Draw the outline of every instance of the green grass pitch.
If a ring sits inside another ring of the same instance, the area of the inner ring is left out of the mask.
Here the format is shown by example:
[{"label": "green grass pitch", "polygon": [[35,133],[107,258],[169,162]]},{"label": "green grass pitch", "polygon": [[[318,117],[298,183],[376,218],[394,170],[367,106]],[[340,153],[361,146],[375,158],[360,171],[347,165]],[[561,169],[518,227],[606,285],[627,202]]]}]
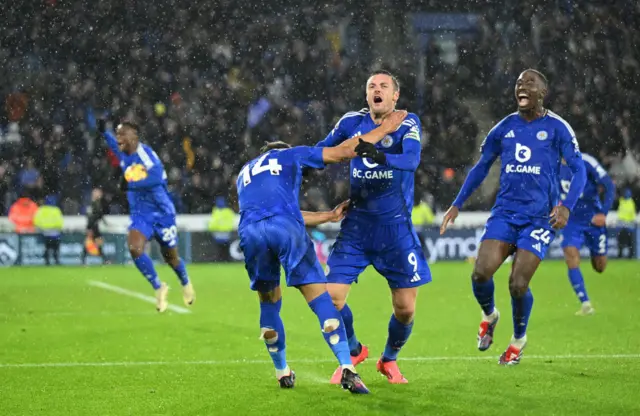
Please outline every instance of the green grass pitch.
[{"label": "green grass pitch", "polygon": [[[478,353],[475,343],[480,311],[470,290],[470,263],[439,263],[432,266],[434,281],[421,289],[413,334],[400,356],[399,366],[409,381],[409,385],[391,385],[375,371],[375,362],[384,346],[391,307],[386,281],[369,268],[348,299],[354,312],[356,333],[371,349],[372,356],[358,368],[372,395],[355,397],[327,382],[336,364],[321,335],[318,322],[294,288],[284,292],[283,317],[287,332],[288,358],[299,379],[294,390],[280,390],[259,333],[257,296],[248,289],[248,281],[242,265],[193,265],[188,267],[199,298],[189,313],[156,313],[153,305],[142,300],[88,284],[94,280],[151,296],[151,288],[132,266],[115,266],[96,268],[16,268],[0,270],[0,415],[357,415],[498,415],[521,414],[544,415],[640,415],[640,262],[612,261],[604,275],[596,275],[584,261],[583,271],[596,312],[595,316],[574,317],[579,305],[570,287],[563,262],[544,262],[531,284],[535,300],[528,336],[530,342],[519,366],[505,368],[496,364],[512,333],[507,280],[509,268],[505,265],[496,277],[496,301],[503,318],[496,331],[496,342],[488,352]],[[158,272],[174,289],[170,294],[172,304],[183,307],[176,277],[163,265]]]}]

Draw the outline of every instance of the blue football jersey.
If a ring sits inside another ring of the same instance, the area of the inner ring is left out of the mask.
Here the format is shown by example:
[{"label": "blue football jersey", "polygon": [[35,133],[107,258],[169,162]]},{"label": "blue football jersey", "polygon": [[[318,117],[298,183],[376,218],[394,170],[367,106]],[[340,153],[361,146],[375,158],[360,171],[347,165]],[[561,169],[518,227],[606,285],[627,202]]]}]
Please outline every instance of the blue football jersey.
[{"label": "blue football jersey", "polygon": [[[409,113],[399,129],[376,144],[376,148],[382,150],[388,157],[386,165],[380,165],[366,158],[356,157],[350,161],[350,195],[351,203],[347,218],[364,220],[387,224],[410,221],[414,195],[414,172],[420,157],[421,123],[418,117],[414,113]],[[367,108],[359,111],[346,113],[338,122],[335,127],[324,140],[318,143],[318,147],[330,147],[338,145],[348,139],[365,134],[378,127],[374,122]],[[402,155],[409,145],[408,141],[416,150],[413,165],[402,169],[389,162],[393,155]]]},{"label": "blue football jersey", "polygon": [[[598,213],[604,213],[603,205],[599,193],[599,186],[608,176],[607,172],[593,156],[586,154],[582,154],[587,174],[587,180],[583,191],[571,214],[569,221],[576,221],[589,224],[594,215]],[[560,170],[559,180],[561,196],[561,200],[565,200],[573,175],[569,167],[563,164]]]},{"label": "blue football jersey", "polygon": [[163,165],[157,154],[147,145],[140,143],[134,153],[130,155],[120,151],[116,138],[111,132],[104,132],[107,143],[118,159],[128,185],[127,196],[131,216],[162,217],[176,215],[175,207],[171,200],[166,183],[167,176]]},{"label": "blue football jersey", "polygon": [[303,224],[303,220],[299,205],[299,194],[302,181],[302,167],[321,169],[325,167],[322,155],[322,149],[305,146],[300,146],[288,149],[275,149],[265,153],[244,165],[239,174],[236,182],[240,212],[240,227],[276,215],[293,216]]},{"label": "blue football jersey", "polygon": [[568,122],[549,110],[545,116],[528,122],[517,113],[511,114],[498,123],[488,134],[481,146],[481,153],[494,159],[499,156],[501,160],[500,186],[493,209],[493,213],[520,214],[532,217],[548,218],[553,208],[559,201],[559,176],[562,157],[571,166],[578,166],[583,163],[578,143],[574,132]]}]

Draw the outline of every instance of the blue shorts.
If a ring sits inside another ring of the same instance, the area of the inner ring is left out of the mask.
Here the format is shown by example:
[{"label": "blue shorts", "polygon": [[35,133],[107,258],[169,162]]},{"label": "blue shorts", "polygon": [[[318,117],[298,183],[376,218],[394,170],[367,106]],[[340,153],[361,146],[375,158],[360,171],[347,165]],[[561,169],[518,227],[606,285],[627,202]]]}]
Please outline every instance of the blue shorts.
[{"label": "blue shorts", "polygon": [[153,237],[162,247],[171,248],[176,248],[178,241],[178,235],[175,216],[154,217],[136,216],[131,216],[131,223],[128,228],[130,230],[136,230],[143,234],[147,240],[151,240]]},{"label": "blue shorts", "polygon": [[482,241],[489,239],[502,241],[533,253],[541,260],[543,260],[550,245],[554,238],[556,233],[547,219],[534,218],[527,216],[516,214],[500,214],[496,213],[491,215],[486,224],[484,233],[481,238]]},{"label": "blue shorts", "polygon": [[575,247],[579,250],[586,244],[592,257],[597,256],[607,256],[608,243],[606,227],[598,227],[591,224],[579,224],[569,222],[566,227],[562,230],[562,248],[569,247]]},{"label": "blue shorts", "polygon": [[280,267],[284,268],[287,286],[298,286],[315,283],[326,283],[327,281],[323,271],[317,259],[314,246],[306,231],[305,226],[295,218],[283,216],[275,216],[239,227],[240,245],[245,257],[245,267],[251,281],[251,289],[255,291],[268,292],[280,285]]},{"label": "blue shorts", "polygon": [[358,281],[358,277],[368,265],[372,265],[382,275],[386,278],[390,288],[406,288],[417,287],[430,282],[432,278],[419,238],[411,223],[407,222],[396,224],[376,224],[345,219],[342,224],[341,229],[327,261],[327,279],[329,283],[351,284]]}]

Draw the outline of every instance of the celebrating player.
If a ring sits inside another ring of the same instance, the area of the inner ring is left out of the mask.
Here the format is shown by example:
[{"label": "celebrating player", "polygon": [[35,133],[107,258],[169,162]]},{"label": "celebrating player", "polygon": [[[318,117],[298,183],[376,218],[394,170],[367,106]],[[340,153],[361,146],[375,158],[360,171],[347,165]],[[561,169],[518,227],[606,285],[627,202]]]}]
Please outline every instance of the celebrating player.
[{"label": "celebrating player", "polygon": [[[590,315],[596,311],[591,304],[579,266],[580,260],[580,250],[585,243],[590,250],[592,267],[596,272],[601,273],[605,270],[607,261],[607,240],[606,217],[613,203],[615,195],[615,185],[605,170],[593,156],[582,154],[587,174],[587,181],[583,193],[578,200],[566,226],[562,232],[562,244],[570,282],[581,303],[581,307],[576,315]],[[559,178],[561,199],[565,200],[570,187],[572,173],[563,159]],[[599,190],[599,184],[605,189],[604,201],[600,201]]]},{"label": "celebrating player", "polygon": [[166,173],[160,159],[152,149],[139,141],[138,128],[134,123],[125,122],[118,125],[115,137],[110,131],[106,131],[104,120],[99,120],[99,129],[105,138],[108,145],[120,162],[127,185],[127,198],[129,203],[131,222],[128,235],[128,244],[131,256],[137,268],[150,283],[156,292],[156,307],[159,312],[164,312],[168,306],[167,296],[169,288],[166,283],[160,281],[151,259],[144,251],[146,243],[151,238],[156,239],[160,245],[164,260],[172,267],[179,279],[183,289],[183,299],[186,305],[191,305],[195,300],[195,292],[189,280],[184,262],[179,256],[177,245],[176,211],[168,193],[166,182]]},{"label": "celebrating player", "polygon": [[[418,117],[410,112],[399,128],[389,133],[377,144],[363,144],[358,151],[359,157],[351,161],[350,193],[351,203],[350,209],[341,225],[341,230],[328,259],[328,290],[344,321],[353,364],[357,365],[368,357],[368,348],[359,342],[354,332],[352,311],[345,301],[352,285],[368,265],[373,265],[377,271],[385,277],[391,290],[393,310],[388,327],[388,337],[385,349],[377,364],[378,371],[385,375],[390,383],[407,383],[396,362],[399,351],[407,341],[412,331],[418,287],[431,281],[431,275],[420,242],[411,222],[411,213],[414,200],[414,173],[420,161],[421,141],[421,126]],[[369,108],[347,113],[340,119],[335,127],[318,146],[322,147],[335,146],[349,138],[373,131],[386,116],[393,113],[400,94],[400,87],[396,78],[387,71],[377,71],[370,76],[366,85],[366,97]],[[340,383],[340,367],[331,376],[331,383]]]},{"label": "celebrating player", "polygon": [[[564,227],[585,185],[586,174],[575,133],[569,124],[559,116],[543,107],[543,102],[548,90],[547,78],[537,70],[529,69],[519,75],[515,87],[515,94],[518,110],[500,121],[488,134],[481,147],[481,158],[469,173],[457,197],[444,216],[440,232],[444,233],[449,223],[453,223],[464,203],[485,178],[497,157],[501,158],[500,187],[492,213],[486,225],[472,276],[473,292],[483,312],[478,337],[478,349],[485,352],[492,344],[494,331],[500,315],[494,304],[494,288],[493,275],[510,254],[515,253],[509,281],[514,329],[510,344],[500,358],[499,363],[509,365],[518,364],[527,341],[526,331],[533,303],[533,298],[529,283],[555,235],[555,230]],[[558,178],[562,157],[574,175],[563,202],[558,202]]]},{"label": "celebrating player", "polygon": [[[287,364],[284,326],[280,317],[281,300],[280,279],[280,267],[284,267],[287,285],[299,289],[312,310],[317,315],[324,338],[340,363],[341,372],[340,385],[355,394],[368,394],[368,390],[356,372],[351,362],[344,323],[326,290],[326,278],[316,257],[313,244],[306,232],[305,225],[312,226],[331,221],[338,221],[343,217],[346,203],[340,205],[330,212],[300,212],[298,197],[302,180],[302,168],[324,168],[325,164],[335,163],[355,157],[354,149],[361,149],[364,143],[358,143],[356,137],[340,146],[329,148],[322,148],[301,146],[292,148],[284,142],[272,143],[263,148],[263,154],[245,165],[238,176],[237,185],[241,219],[239,226],[240,245],[245,257],[245,264],[251,283],[251,289],[258,292],[260,303],[260,318],[261,336],[276,368],[276,376],[282,389],[294,387],[295,375]],[[360,140],[377,142],[399,127],[407,113],[399,110],[386,118],[378,128],[362,136]]]}]

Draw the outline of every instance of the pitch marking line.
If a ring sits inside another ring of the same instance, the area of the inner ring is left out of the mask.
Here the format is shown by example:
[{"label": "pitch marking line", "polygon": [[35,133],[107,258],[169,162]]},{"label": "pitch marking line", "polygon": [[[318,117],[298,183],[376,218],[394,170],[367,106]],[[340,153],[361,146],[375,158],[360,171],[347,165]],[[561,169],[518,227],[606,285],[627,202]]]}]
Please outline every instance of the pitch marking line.
[{"label": "pitch marking line", "polygon": [[[118,367],[151,366],[194,365],[232,365],[255,364],[271,364],[271,360],[202,360],[198,361],[143,361],[121,362],[69,362],[47,363],[0,363],[0,368],[34,368],[57,367]],[[576,354],[574,355],[529,355],[523,356],[528,360],[598,360],[629,359],[631,360],[640,359],[640,354],[594,354],[586,355]],[[473,361],[498,360],[498,356],[462,356],[458,357],[452,356],[432,357],[403,357],[402,361],[426,362],[443,361]],[[302,359],[289,361],[293,363],[334,363],[335,359],[331,360],[327,359]]]},{"label": "pitch marking line", "polygon": [[[155,305],[156,301],[155,297],[150,296],[123,288],[98,281],[88,281],[89,285],[97,287],[117,293],[135,298]],[[188,309],[175,305],[169,304],[168,309],[181,314],[187,314],[192,312]]]}]

